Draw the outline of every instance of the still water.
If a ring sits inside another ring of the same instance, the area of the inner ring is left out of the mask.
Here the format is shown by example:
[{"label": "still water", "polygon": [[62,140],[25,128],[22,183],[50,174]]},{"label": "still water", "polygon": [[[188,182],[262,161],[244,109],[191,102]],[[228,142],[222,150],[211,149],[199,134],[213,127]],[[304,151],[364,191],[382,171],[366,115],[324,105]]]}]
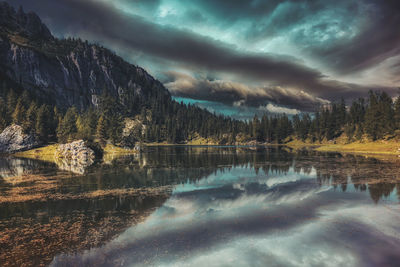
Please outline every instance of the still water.
[{"label": "still water", "polygon": [[258,148],[210,147],[151,147],[140,155],[106,160],[78,173],[62,170],[55,164],[12,158],[0,158],[0,265],[25,266],[228,266],[398,266],[400,259],[400,163],[396,160],[385,160],[368,157],[333,153],[319,153],[305,150],[295,151],[281,147]]}]

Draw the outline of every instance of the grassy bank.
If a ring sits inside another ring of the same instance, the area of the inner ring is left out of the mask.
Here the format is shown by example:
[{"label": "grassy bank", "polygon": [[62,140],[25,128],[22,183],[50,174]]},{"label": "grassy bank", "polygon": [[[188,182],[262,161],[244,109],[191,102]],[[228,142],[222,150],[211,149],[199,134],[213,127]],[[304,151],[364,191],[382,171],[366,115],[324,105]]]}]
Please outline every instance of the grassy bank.
[{"label": "grassy bank", "polygon": [[58,146],[58,144],[52,144],[46,146],[29,150],[21,152],[18,152],[14,154],[15,156],[20,157],[27,158],[36,159],[53,162],[55,153]]},{"label": "grassy bank", "polygon": [[358,153],[361,154],[370,154],[393,155],[400,155],[400,151],[398,150],[400,147],[400,142],[392,141],[372,141],[364,142],[342,143],[337,143],[327,142],[317,143],[303,142],[298,140],[294,140],[286,144],[288,146],[294,148],[310,147],[317,151],[334,152]]},{"label": "grassy bank", "polygon": [[348,152],[354,153],[371,154],[375,154],[396,155],[400,155],[400,151],[398,150],[400,147],[400,143],[391,141],[377,141],[375,142],[368,142],[360,143],[362,142],[357,142],[346,144],[324,144],[316,148],[317,151],[327,151]]},{"label": "grassy bank", "polygon": [[[319,143],[305,142],[298,140],[293,140],[283,145],[296,149],[307,147],[317,151],[332,152],[358,153],[360,154],[393,155],[400,156],[400,142],[392,141],[377,141],[345,143],[339,143],[325,142]],[[55,152],[59,144],[50,145],[26,151],[15,153],[14,156],[20,157],[44,160],[53,162]],[[138,151],[131,149],[126,149],[109,144],[108,143],[104,149],[104,155],[113,157],[120,155],[136,154]],[[185,145],[209,145],[214,143],[214,140],[206,139],[197,139],[189,142]],[[149,144],[145,144],[145,146],[172,145],[175,144],[163,143],[153,143]]]},{"label": "grassy bank", "polygon": [[124,154],[134,154],[138,153],[138,151],[133,149],[128,149],[116,146],[109,144],[107,144],[104,148],[103,152],[105,153],[103,154],[119,154],[123,155]]},{"label": "grassy bank", "polygon": [[[58,145],[59,144],[53,144],[33,149],[25,151],[14,153],[14,156],[18,157],[36,159],[50,162],[54,162],[55,160],[55,153],[57,149]],[[139,152],[133,149],[127,149],[119,147],[109,144],[107,144],[104,148],[104,156],[110,155],[114,156],[123,155],[135,154]]]}]

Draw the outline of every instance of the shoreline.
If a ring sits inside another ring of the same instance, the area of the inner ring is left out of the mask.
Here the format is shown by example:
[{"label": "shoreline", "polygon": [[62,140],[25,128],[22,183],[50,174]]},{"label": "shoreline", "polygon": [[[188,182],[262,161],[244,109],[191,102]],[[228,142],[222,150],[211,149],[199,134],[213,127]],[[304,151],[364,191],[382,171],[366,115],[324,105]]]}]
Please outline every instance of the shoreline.
[{"label": "shoreline", "polygon": [[[11,156],[23,158],[34,159],[51,162],[55,162],[55,155],[57,148],[60,144],[56,143],[57,144],[51,144],[24,151],[14,152],[16,153],[11,153],[5,154]],[[103,151],[103,157],[109,156],[122,155],[134,155],[140,153],[136,150],[132,149],[128,149],[107,144]]]},{"label": "shoreline", "polygon": [[323,152],[330,152],[349,153],[369,155],[377,155],[396,156],[400,156],[400,142],[390,141],[361,142],[356,142],[344,144],[338,143],[339,144],[327,143],[308,143],[296,141],[291,143],[286,144],[286,146],[294,148],[294,149],[308,147],[316,151]]},{"label": "shoreline", "polygon": [[[251,144],[247,143],[231,145],[205,144],[195,144],[191,143],[183,144],[161,143],[153,143],[143,144],[144,147],[171,146],[190,146],[205,147],[210,146],[233,147],[254,147],[285,146],[294,149],[299,149],[306,148],[321,152],[329,152],[348,153],[368,155],[396,156],[400,157],[400,142],[389,141],[361,142],[356,142],[345,144],[321,143],[309,143],[296,140],[287,143],[277,144]],[[12,156],[26,158],[37,159],[47,161],[54,161],[54,154],[59,144],[50,144],[50,145],[39,147],[34,149],[7,154]],[[107,145],[104,149],[104,155],[125,155],[138,154],[138,151],[131,149],[127,149],[111,145]]]}]

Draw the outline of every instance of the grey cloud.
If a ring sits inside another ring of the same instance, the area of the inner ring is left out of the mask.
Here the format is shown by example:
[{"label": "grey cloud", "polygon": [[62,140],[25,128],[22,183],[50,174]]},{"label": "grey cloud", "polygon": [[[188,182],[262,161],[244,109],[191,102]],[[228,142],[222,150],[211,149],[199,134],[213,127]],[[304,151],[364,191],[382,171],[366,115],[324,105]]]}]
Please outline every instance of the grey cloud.
[{"label": "grey cloud", "polygon": [[57,1],[47,0],[39,0],[34,2],[26,0],[21,1],[26,10],[34,10],[48,22],[53,30],[58,33],[65,32],[75,35],[82,36],[122,50],[126,53],[140,51],[155,56],[184,64],[206,69],[212,71],[229,72],[245,79],[254,79],[260,81],[266,81],[271,84],[299,89],[312,93],[319,97],[336,97],[340,94],[346,96],[354,96],[354,89],[350,86],[338,86],[333,82],[326,82],[322,73],[303,65],[297,60],[291,58],[268,54],[238,52],[235,48],[209,38],[186,31],[158,25],[149,22],[140,17],[126,14],[105,3],[92,0],[61,0]]},{"label": "grey cloud", "polygon": [[[105,2],[92,0],[40,0],[34,1],[22,0],[17,3],[22,4],[26,10],[33,10],[39,14],[54,32],[82,37],[116,49],[120,53],[126,54],[139,52],[173,62],[182,64],[186,68],[190,67],[217,73],[231,73],[237,76],[237,80],[250,81],[269,84],[271,88],[288,88],[299,93],[331,100],[336,100],[342,97],[349,99],[365,95],[369,89],[388,89],[389,93],[394,92],[393,88],[379,88],[362,86],[330,80],[321,72],[306,66],[299,60],[287,56],[239,51],[234,47],[207,37],[190,32],[167,26],[158,25],[145,20],[144,18],[126,13]],[[325,61],[332,61],[332,65],[341,66],[343,70],[375,62],[384,58],[383,50],[394,54],[391,25],[397,21],[398,16],[394,15],[388,28],[380,24],[382,30],[375,29],[379,38],[369,33],[370,38],[376,41],[368,41],[364,36],[358,43],[331,47],[327,49],[313,49],[314,53],[318,53]],[[244,16],[260,16],[266,12],[273,12],[283,1],[254,1],[250,3],[239,1],[211,1],[217,6],[216,10],[221,10],[226,8],[225,12],[233,15],[242,10]],[[294,103],[302,100],[295,97],[279,97],[280,93],[274,93],[274,98],[280,103],[293,107],[299,107],[309,110],[314,106],[316,102]],[[222,90],[217,89],[213,94],[221,101],[236,101],[238,89]],[[249,103],[259,102],[256,98],[267,91],[271,94],[271,90],[260,90],[264,92],[254,92],[249,95]],[[315,5],[308,4],[313,11],[322,8],[317,0]],[[388,42],[379,47],[376,42],[381,41],[383,37],[387,37]],[[153,0],[150,6],[155,9],[160,2]],[[205,95],[209,90],[205,89],[201,94],[205,98],[211,98]],[[203,5],[212,3],[206,0]],[[366,43],[360,46],[361,40]],[[287,21],[291,16],[287,15]],[[382,19],[381,23],[387,20]]]},{"label": "grey cloud", "polygon": [[255,1],[239,0],[235,1],[225,0],[218,1],[208,0],[193,0],[206,12],[214,16],[217,23],[225,23],[231,25],[236,22],[248,20],[252,22],[252,26],[246,30],[246,37],[252,40],[257,40],[284,35],[302,49],[303,53],[307,53],[324,64],[333,71],[340,73],[356,72],[370,67],[400,53],[400,2],[395,0],[382,1],[370,0],[349,0],[327,1],[320,0],[310,1],[305,0]]},{"label": "grey cloud", "polygon": [[314,49],[313,53],[326,62],[329,62],[331,67],[341,73],[359,71],[375,65],[387,59],[400,53],[400,2],[391,0],[378,2],[371,0],[366,2],[366,6],[362,16],[367,17],[368,23],[357,36],[345,42],[341,42],[325,48],[321,47]]},{"label": "grey cloud", "polygon": [[306,111],[314,111],[321,105],[329,103],[330,101],[313,96],[307,92],[295,90],[287,89],[278,86],[274,87],[251,87],[241,83],[219,80],[198,79],[186,74],[175,72],[167,72],[166,74],[170,81],[165,83],[166,87],[176,96],[189,97],[195,99],[215,101],[221,102],[227,104],[239,106],[265,107],[271,102]]}]

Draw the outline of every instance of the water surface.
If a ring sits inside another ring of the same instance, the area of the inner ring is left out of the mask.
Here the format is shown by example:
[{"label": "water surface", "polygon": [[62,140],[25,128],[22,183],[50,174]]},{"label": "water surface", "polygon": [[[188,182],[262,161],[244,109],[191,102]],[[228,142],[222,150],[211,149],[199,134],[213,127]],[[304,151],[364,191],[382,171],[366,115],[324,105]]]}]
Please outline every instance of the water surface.
[{"label": "water surface", "polygon": [[[0,159],[0,191],[3,196],[18,196],[20,201],[9,202],[5,197],[0,204],[0,261],[24,263],[28,265],[44,264],[54,266],[339,266],[396,266],[400,259],[400,216],[399,195],[400,184],[399,163],[360,156],[313,152],[305,150],[293,152],[286,148],[276,147],[254,149],[227,147],[178,147],[152,147],[139,156],[120,158],[93,166],[80,175],[58,169],[56,165],[37,161],[6,158]],[[15,180],[15,175],[26,177],[38,175],[43,178]]]}]

